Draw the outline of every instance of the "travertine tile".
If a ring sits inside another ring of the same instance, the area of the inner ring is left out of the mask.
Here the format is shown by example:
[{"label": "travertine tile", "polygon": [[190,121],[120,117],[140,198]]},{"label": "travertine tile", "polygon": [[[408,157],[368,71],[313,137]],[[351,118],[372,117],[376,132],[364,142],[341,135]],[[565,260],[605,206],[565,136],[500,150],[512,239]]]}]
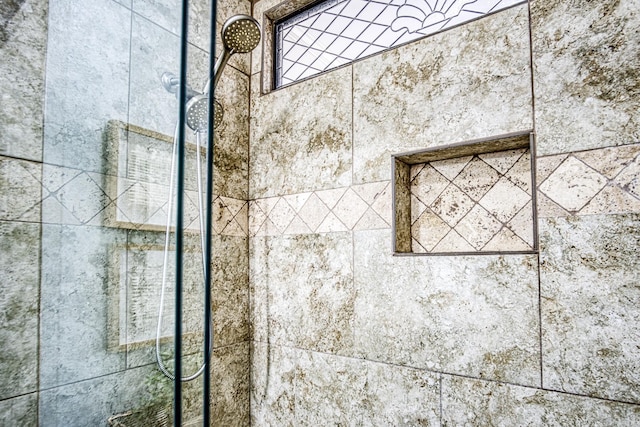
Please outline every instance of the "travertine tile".
[{"label": "travertine tile", "polygon": [[2,288],[0,296],[0,340],[2,347],[0,354],[0,374],[5,379],[0,385],[0,400],[37,390],[38,380],[38,304],[40,274],[39,269],[40,239],[40,224],[35,224],[0,221],[0,281]]},{"label": "travertine tile", "polygon": [[636,373],[640,371],[639,353],[640,317],[636,308],[640,303],[640,289],[637,284],[639,265],[637,251],[640,244],[640,219],[637,214],[555,218],[540,220],[542,321],[543,381],[546,388],[630,402],[640,402],[640,383]]},{"label": "travertine tile", "polygon": [[350,188],[349,188],[338,202],[333,210],[334,213],[348,229],[353,229],[356,224],[360,219],[368,207],[367,203]]},{"label": "travertine tile", "polygon": [[48,2],[44,0],[10,1],[0,3],[0,14],[2,21],[0,28],[0,76],[0,91],[2,98],[0,105],[0,154],[31,160],[42,160],[42,145],[43,101],[45,70],[45,55],[47,36],[47,26]]},{"label": "travertine tile", "polygon": [[251,417],[252,425],[272,425],[293,427],[297,425],[295,417],[295,404],[296,396],[295,381],[298,355],[300,351],[289,348],[257,342],[253,342],[251,350]]},{"label": "travertine tile", "polygon": [[549,1],[533,0],[531,4],[531,15],[536,117],[537,151],[539,155],[562,153],[592,148],[626,144],[632,141],[638,141],[640,90],[637,84],[640,65],[640,37],[636,29],[640,26],[640,19],[632,2],[597,2],[587,3],[576,0],[557,0]]},{"label": "travertine tile", "polygon": [[[251,383],[250,374],[251,363],[249,341],[236,344],[217,349],[213,352],[212,369],[212,387],[211,418],[213,423],[226,426],[250,426],[250,387]],[[202,398],[202,388],[199,387],[195,396],[199,403]]]},{"label": "travertine tile", "polygon": [[428,209],[427,211],[423,211],[422,215],[412,224],[411,235],[426,251],[432,251],[434,247],[452,228],[438,216]]},{"label": "travertine tile", "polygon": [[531,196],[510,181],[506,178],[502,177],[482,198],[478,203],[489,211],[497,219],[502,222],[509,222],[525,205],[531,201]]},{"label": "travertine tile", "polygon": [[38,395],[34,393],[29,394],[5,400],[0,400],[0,425],[7,426],[17,425],[27,427],[34,427],[38,426]]},{"label": "travertine tile", "polygon": [[[103,375],[125,369],[125,351],[114,351],[109,348],[111,343],[118,343],[118,323],[113,323],[118,317],[119,294],[110,294],[111,289],[118,289],[118,275],[114,274],[118,246],[124,247],[126,240],[126,230],[83,226],[42,225],[40,359],[40,387],[46,388]],[[78,342],[82,342],[82,352],[77,347]]]},{"label": "travertine tile", "polygon": [[478,425],[487,426],[536,425],[553,426],[630,426],[640,424],[640,412],[638,406],[530,388],[453,376],[443,375],[442,386],[442,423],[446,426]]},{"label": "travertine tile", "polygon": [[423,166],[411,181],[411,193],[423,203],[428,205],[434,202],[446,188],[450,181],[446,179],[439,172],[428,164],[424,164],[420,165],[413,165],[411,169],[413,173],[417,166]]},{"label": "travertine tile", "polygon": [[268,337],[272,343],[343,354],[350,353],[353,345],[353,331],[354,293],[352,272],[351,233],[329,233],[322,234],[268,237],[253,237],[250,242],[250,268],[253,340],[266,341]]},{"label": "travertine tile", "polygon": [[[530,385],[540,385],[539,357],[537,260],[535,255],[445,257],[390,257],[388,253],[389,231],[354,232],[354,272],[356,291],[354,315],[356,349],[359,357],[392,363]],[[393,277],[393,286],[389,286],[389,277]]]},{"label": "travertine tile", "polygon": [[371,426],[388,425],[437,425],[439,421],[439,375],[420,370],[313,352],[301,351],[299,355],[295,383],[296,394],[295,417],[297,425],[321,425],[334,424]]},{"label": "travertine tile", "polygon": [[[502,227],[502,224],[490,213],[480,205],[475,205],[465,217],[460,222],[455,228],[457,233],[463,237],[477,250],[483,249],[484,247]],[[512,250],[510,246],[503,249]]]},{"label": "travertine tile", "polygon": [[418,148],[431,147],[499,134],[525,130],[532,128],[528,22],[527,6],[522,5],[386,52],[353,64],[354,74],[354,166],[354,183],[390,179],[389,154]]},{"label": "travertine tile", "polygon": [[492,187],[500,178],[500,174],[492,167],[478,157],[470,161],[456,178],[452,182],[475,201],[479,201]]},{"label": "travertine tile", "polygon": [[456,186],[450,183],[446,188],[432,204],[431,209],[450,226],[455,227],[462,218],[469,213],[474,206],[474,201]]},{"label": "travertine tile", "polygon": [[[351,68],[347,67],[269,94],[252,98],[251,119],[250,198],[259,198],[346,186],[351,184],[351,137],[352,133],[351,92]],[[253,84],[257,81],[254,75]]]},{"label": "travertine tile", "polygon": [[575,158],[570,156],[543,182],[539,186],[540,190],[551,199],[570,212],[582,209],[590,199],[598,193],[605,186],[607,182],[604,177],[594,170]]},{"label": "travertine tile", "polygon": [[[47,47],[47,82],[45,90],[45,115],[43,160],[48,163],[97,172],[101,172],[105,166],[103,159],[109,156],[103,140],[103,132],[110,120],[127,121],[129,93],[129,64],[131,11],[110,0],[97,0],[89,3],[76,0],[63,0],[49,3],[49,37]],[[96,17],[100,17],[100,25],[96,25]],[[68,19],[73,15],[73,25]]]},{"label": "travertine tile", "polygon": [[41,210],[40,206],[41,194],[41,183],[42,165],[34,162],[9,158],[0,156],[0,219],[5,220],[16,220],[34,222],[39,222]]}]

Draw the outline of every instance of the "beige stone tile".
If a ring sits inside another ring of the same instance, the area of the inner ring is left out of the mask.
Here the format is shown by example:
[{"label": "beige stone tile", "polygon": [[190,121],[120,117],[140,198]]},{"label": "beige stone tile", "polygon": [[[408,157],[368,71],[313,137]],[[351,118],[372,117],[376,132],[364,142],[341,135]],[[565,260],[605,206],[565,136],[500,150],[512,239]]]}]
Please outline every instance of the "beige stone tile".
[{"label": "beige stone tile", "polygon": [[299,350],[257,342],[253,341],[251,349],[251,417],[252,425],[274,425],[286,427],[296,427],[295,412],[295,403],[296,397],[295,382]]},{"label": "beige stone tile", "polygon": [[477,250],[457,232],[452,228],[443,239],[437,244],[433,250],[435,253],[442,252],[440,253],[449,252],[474,252]]},{"label": "beige stone tile", "polygon": [[[212,302],[214,334],[214,347],[221,347],[246,341],[249,339],[249,286],[248,244],[245,236],[214,236],[213,241],[212,277]],[[199,321],[203,322],[201,315]]]},{"label": "beige stone tile", "polygon": [[347,186],[351,184],[351,137],[352,133],[351,82],[351,67],[346,67],[262,96],[254,96],[251,101],[250,188],[250,198],[257,198],[306,192],[316,190]]},{"label": "beige stone tile", "polygon": [[392,187],[390,182],[383,191],[374,201],[371,206],[385,221],[387,224],[391,224],[392,220]]},{"label": "beige stone tile", "polygon": [[640,199],[640,156],[638,156],[616,177],[615,182],[622,188],[632,195],[639,199]]},{"label": "beige stone tile", "polygon": [[231,67],[226,69],[216,89],[216,98],[222,105],[224,109],[224,116],[223,123],[215,130],[214,187],[214,193],[238,199],[247,199],[249,183],[249,107],[248,103],[249,93],[249,78],[242,73]]},{"label": "beige stone tile", "polygon": [[349,187],[341,187],[343,188],[338,188],[326,190],[317,191],[315,192],[316,196],[320,198],[325,204],[329,209],[333,209],[345,193]]},{"label": "beige stone tile", "polygon": [[302,193],[284,196],[284,200],[293,208],[296,213],[300,212],[301,209],[313,193],[307,191],[306,193]]},{"label": "beige stone tile", "polygon": [[325,218],[316,230],[316,232],[321,233],[340,232],[349,230],[343,222],[331,211]]},{"label": "beige stone tile", "polygon": [[411,214],[411,224],[413,224],[417,221],[427,208],[427,206],[423,203],[416,197],[411,197],[411,210],[410,208]]},{"label": "beige stone tile", "polygon": [[[211,377],[212,385],[211,419],[222,425],[230,426],[234,425],[241,426],[246,426],[250,424],[250,369],[251,365],[249,343],[243,342],[237,344],[217,349],[213,352],[212,363],[212,373]],[[201,399],[203,389],[199,386],[197,395]]]},{"label": "beige stone tile", "polygon": [[561,155],[538,157],[536,160],[536,179],[538,184],[541,183],[549,177],[554,170],[569,156],[566,154],[561,154]]},{"label": "beige stone tile", "polygon": [[431,251],[438,243],[452,228],[438,216],[429,210],[425,210],[422,214],[412,225],[411,230],[411,236],[427,251]]},{"label": "beige stone tile", "polygon": [[570,215],[570,213],[545,195],[542,192],[538,191],[537,196],[537,213],[539,218],[548,217],[561,217]]},{"label": "beige stone tile", "polygon": [[390,178],[389,155],[419,148],[433,147],[532,128],[528,24],[528,11],[525,5],[513,8],[354,63],[354,125],[354,183],[376,181]]},{"label": "beige stone tile", "polygon": [[589,202],[580,212],[581,215],[598,214],[609,214],[632,213],[636,213],[640,212],[640,200],[632,196],[632,195],[616,186],[608,185]]},{"label": "beige stone tile", "polygon": [[611,3],[599,2],[586,4],[578,1],[544,1],[536,0],[531,3],[531,15],[536,116],[537,150],[539,156],[623,144],[638,140],[639,104],[637,70],[640,66],[640,45],[637,30],[640,23],[634,3],[624,2]]},{"label": "beige stone tile", "polygon": [[314,192],[300,210],[299,215],[304,222],[312,231],[316,231],[327,215],[330,211],[328,207],[322,202]]},{"label": "beige stone tile", "polygon": [[333,355],[310,352],[300,352],[297,367],[295,384],[297,392],[295,409],[297,425],[319,425],[336,424],[372,426],[387,425],[437,425],[439,421],[439,375],[421,370],[372,362],[365,360],[337,357]]},{"label": "beige stone tile", "polygon": [[262,210],[256,202],[252,201],[248,204],[249,208],[249,218],[248,216],[249,235],[251,236],[255,235],[263,224],[267,217],[267,216]]},{"label": "beige stone tile", "polygon": [[454,185],[450,184],[431,205],[431,209],[448,224],[453,227],[474,207],[475,203],[467,195]]},{"label": "beige stone tile", "polygon": [[0,424],[9,426],[12,425],[18,425],[28,427],[34,427],[38,425],[38,396],[35,392],[30,394],[21,396],[5,400],[0,401]]},{"label": "beige stone tile", "polygon": [[507,222],[513,218],[527,203],[531,201],[531,196],[512,183],[507,178],[503,177],[486,193],[479,203],[501,222]]},{"label": "beige stone tile", "polygon": [[637,214],[622,215],[597,215],[544,219],[540,221],[542,322],[543,384],[551,389],[629,402],[640,402],[640,388],[637,374],[640,370],[640,319],[637,308],[640,303],[640,289],[637,285],[637,273],[640,266],[637,253],[640,222]]},{"label": "beige stone tile", "polygon": [[552,200],[569,211],[578,211],[584,207],[606,184],[606,179],[597,172],[580,161],[570,156],[539,186],[540,190]]},{"label": "beige stone tile", "polygon": [[626,167],[631,164],[640,153],[640,144],[625,145],[627,146],[614,147],[585,151],[573,153],[574,156],[588,165],[609,179],[613,179]]},{"label": "beige stone tile", "polygon": [[295,212],[293,208],[282,198],[280,198],[275,205],[269,214],[269,218],[278,229],[281,233],[285,231],[295,216]]},{"label": "beige stone tile", "polygon": [[533,219],[532,203],[529,202],[505,225],[532,248],[534,247],[533,230],[534,226]]},{"label": "beige stone tile", "polygon": [[431,162],[429,164],[449,180],[453,181],[472,159],[472,156],[467,156],[458,158]]},{"label": "beige stone tile", "polygon": [[450,182],[445,177],[428,164],[423,167],[420,172],[410,183],[410,191],[412,196],[416,197],[426,205],[431,205],[440,195]]},{"label": "beige stone tile", "polygon": [[532,186],[531,159],[530,152],[528,151],[522,155],[509,171],[505,175],[508,179],[529,195],[532,195]]},{"label": "beige stone tile", "polygon": [[284,232],[283,234],[308,234],[312,233],[312,231],[303,220],[299,216],[295,216]]},{"label": "beige stone tile", "polygon": [[465,217],[456,225],[455,230],[478,251],[484,248],[484,247],[502,227],[502,224],[489,212],[480,205],[475,205]]},{"label": "beige stone tile", "polygon": [[640,413],[636,406],[622,403],[601,400],[532,388],[447,375],[443,375],[442,384],[442,425],[473,425],[496,426],[500,425],[593,426],[613,427],[637,425],[640,421]]},{"label": "beige stone tile", "polygon": [[348,229],[352,229],[368,208],[367,203],[350,188],[349,188],[338,202],[332,211]]},{"label": "beige stone tile", "polygon": [[533,248],[524,241],[507,227],[503,227],[483,248],[484,251],[495,251],[499,252],[512,251],[523,251],[530,250]]},{"label": "beige stone tile", "polygon": [[38,383],[38,299],[40,283],[39,265],[40,253],[40,224],[0,221],[0,277],[3,284],[0,296],[0,341],[3,347],[0,359],[0,373],[5,380],[0,385],[0,398],[4,399],[37,390]]},{"label": "beige stone tile", "polygon": [[474,158],[462,171],[453,182],[454,184],[475,201],[479,201],[492,187],[500,178],[500,174],[493,168],[483,161],[478,158]]},{"label": "beige stone tile", "polygon": [[502,175],[505,175],[522,156],[526,152],[529,150],[525,149],[517,149],[519,150],[499,151],[501,152],[488,153],[479,155],[479,158],[496,170]]},{"label": "beige stone tile", "polygon": [[0,15],[4,17],[0,33],[0,55],[3,59],[0,63],[0,93],[2,93],[2,102],[0,106],[0,154],[9,155],[13,157],[40,161],[42,157],[43,124],[44,120],[43,111],[48,4],[45,0],[29,0],[18,2],[3,2],[0,6]]},{"label": "beige stone tile", "polygon": [[388,230],[354,232],[354,274],[356,293],[354,310],[355,340],[358,357],[414,367],[529,385],[540,385],[539,347],[537,255],[439,257],[392,257],[388,255],[389,239]]},{"label": "beige stone tile", "polygon": [[9,158],[0,156],[0,219],[5,220],[9,220],[32,221],[39,222],[40,218],[41,184],[40,184],[42,165],[33,162]]},{"label": "beige stone tile", "polygon": [[351,353],[353,344],[353,306],[354,300],[351,232],[269,237],[256,237],[251,240],[250,267],[253,336],[255,340],[268,341],[276,345],[285,345],[343,354]]},{"label": "beige stone tile", "polygon": [[389,181],[382,181],[378,182],[350,186],[350,188],[362,198],[368,205],[372,205],[376,199],[378,199],[383,193],[386,188],[389,184]]},{"label": "beige stone tile", "polygon": [[373,208],[368,208],[354,227],[353,230],[366,230],[388,228],[390,227],[390,224],[388,223],[377,214]]}]

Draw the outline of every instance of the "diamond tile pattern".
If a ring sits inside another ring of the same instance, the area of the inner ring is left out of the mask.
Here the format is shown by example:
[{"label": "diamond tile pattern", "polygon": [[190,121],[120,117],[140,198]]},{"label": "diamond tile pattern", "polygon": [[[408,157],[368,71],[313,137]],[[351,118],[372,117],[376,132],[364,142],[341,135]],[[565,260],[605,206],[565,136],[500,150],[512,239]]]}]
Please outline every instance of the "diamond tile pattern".
[{"label": "diamond tile pattern", "polygon": [[599,149],[539,158],[537,162],[539,187],[538,200],[540,217],[576,215],[631,213],[640,211],[640,144],[629,145]]},{"label": "diamond tile pattern", "polygon": [[410,175],[412,179],[410,184],[412,217],[411,221],[412,253],[468,252],[496,251],[501,252],[533,250],[533,220],[531,188],[531,157],[528,149],[518,149],[436,161],[424,164],[412,165]]},{"label": "diamond tile pattern", "polygon": [[249,236],[256,236],[288,234],[308,234],[357,230],[390,228],[391,218],[391,187],[389,181],[385,181],[327,190],[254,200],[249,203]]},{"label": "diamond tile pattern", "polygon": [[276,25],[276,87],[288,84],[410,41],[415,40],[522,2],[522,0],[433,0],[327,0],[311,8],[298,13]]}]

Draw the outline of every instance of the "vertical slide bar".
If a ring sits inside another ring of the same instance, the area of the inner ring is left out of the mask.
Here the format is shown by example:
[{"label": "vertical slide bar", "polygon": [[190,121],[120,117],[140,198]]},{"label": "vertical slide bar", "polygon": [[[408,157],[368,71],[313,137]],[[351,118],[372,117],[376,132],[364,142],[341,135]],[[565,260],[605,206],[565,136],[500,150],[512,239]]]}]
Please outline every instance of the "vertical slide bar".
[{"label": "vertical slide bar", "polygon": [[175,248],[176,252],[175,275],[175,314],[174,351],[175,378],[174,383],[174,427],[181,427],[182,423],[182,331],[183,250],[184,208],[185,148],[185,134],[187,78],[187,50],[188,16],[189,4],[188,0],[183,0],[181,11],[180,65],[178,108],[177,174],[176,207],[176,241]]},{"label": "vertical slide bar", "polygon": [[[204,343],[205,365],[203,383],[203,426],[207,427],[211,425],[210,401],[211,387],[211,350],[213,346],[213,327],[211,307],[212,279],[211,269],[212,255],[212,228],[213,184],[214,146],[214,120],[215,108],[214,104],[215,84],[210,84],[208,112],[207,143],[206,192],[205,259],[204,320]],[[209,73],[210,79],[214,77],[215,59],[215,46],[217,6],[217,0],[211,0],[210,15],[210,40]]]}]

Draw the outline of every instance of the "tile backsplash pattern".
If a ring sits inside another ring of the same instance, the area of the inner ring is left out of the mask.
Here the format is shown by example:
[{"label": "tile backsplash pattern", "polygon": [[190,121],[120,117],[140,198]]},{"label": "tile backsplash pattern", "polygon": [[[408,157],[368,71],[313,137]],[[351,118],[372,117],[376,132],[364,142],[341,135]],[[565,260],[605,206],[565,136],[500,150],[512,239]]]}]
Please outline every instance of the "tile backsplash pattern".
[{"label": "tile backsplash pattern", "polygon": [[372,183],[332,189],[259,199],[249,202],[249,236],[259,236],[289,234],[304,234],[389,228],[391,223],[391,188],[389,180]]},{"label": "tile backsplash pattern", "polygon": [[584,151],[538,158],[537,179],[540,183],[538,195],[539,217],[575,215],[586,215],[610,213],[628,213],[640,211],[640,144],[629,145]]},{"label": "tile backsplash pattern", "polygon": [[529,149],[518,149],[435,161],[412,165],[410,173],[412,252],[417,253],[504,251],[529,251],[534,249],[530,157]]}]

